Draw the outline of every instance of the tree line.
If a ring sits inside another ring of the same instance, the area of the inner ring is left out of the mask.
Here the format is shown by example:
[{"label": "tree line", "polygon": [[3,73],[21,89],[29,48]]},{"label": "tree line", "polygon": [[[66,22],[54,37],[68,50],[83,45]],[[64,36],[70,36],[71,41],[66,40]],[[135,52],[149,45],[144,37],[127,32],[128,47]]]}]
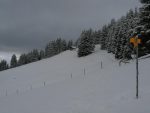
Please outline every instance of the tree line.
[{"label": "tree line", "polygon": [[89,30],[85,30],[81,33],[78,46],[79,50],[78,51],[78,56],[80,57],[85,56],[91,54],[94,50],[94,45],[96,44],[100,44],[101,46],[101,48],[100,49],[109,51],[107,52],[109,53],[113,53],[116,59],[129,59],[133,58],[130,56],[135,53],[135,52],[134,48],[132,44],[130,44],[130,38],[139,34],[140,34],[141,38],[141,44],[139,44],[139,57],[150,53],[150,0],[140,0],[140,2],[144,5],[138,10],[136,7],[135,10],[129,10],[126,15],[117,20],[113,19],[111,21],[109,24],[105,25],[100,29],[95,31],[91,29]]},{"label": "tree line", "polygon": [[[109,54],[110,53],[113,53],[115,56],[115,58],[120,59],[124,57],[129,58],[130,58],[131,51],[130,48],[129,43],[129,39],[133,33],[134,32],[134,28],[137,27],[138,20],[138,16],[139,14],[137,10],[137,8],[135,11],[131,10],[125,15],[127,16],[123,16],[119,19],[118,20],[112,19],[110,23],[106,25],[105,25],[100,29],[95,31],[91,29],[89,30],[84,31],[81,33],[80,38],[78,54],[79,57],[88,55],[88,54],[92,53],[94,49],[93,46],[96,44],[100,44],[101,46],[100,50],[107,50]],[[87,51],[88,49],[88,53]]]},{"label": "tree line", "polygon": [[18,60],[15,54],[13,54],[11,58],[10,65],[8,64],[6,60],[2,60],[0,63],[0,71],[2,71],[8,69],[13,68],[27,64],[41,60],[45,58],[48,58],[58,54],[62,52],[67,50],[71,50],[73,46],[73,41],[71,40],[67,41],[63,39],[59,38],[58,39],[51,41],[45,46],[45,50],[41,50],[35,49],[30,52],[25,54],[25,53],[20,55],[19,59]]}]

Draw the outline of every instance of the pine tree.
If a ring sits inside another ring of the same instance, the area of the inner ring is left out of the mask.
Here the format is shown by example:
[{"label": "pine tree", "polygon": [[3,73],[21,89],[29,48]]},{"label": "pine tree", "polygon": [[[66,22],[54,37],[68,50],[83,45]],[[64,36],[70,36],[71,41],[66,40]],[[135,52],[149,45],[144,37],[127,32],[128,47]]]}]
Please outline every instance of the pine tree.
[{"label": "pine tree", "polygon": [[126,15],[126,25],[127,23],[126,28],[126,43],[123,50],[123,57],[127,59],[131,59],[132,57],[131,58],[131,54],[133,50],[133,48],[131,46],[130,41],[129,41],[132,36],[133,38],[134,31],[135,33],[135,28],[137,27],[139,22],[139,17],[138,19],[139,15],[139,11],[138,13],[137,8],[135,8],[135,13],[134,11],[130,9],[128,13]]},{"label": "pine tree", "polygon": [[142,39],[143,45],[144,45],[146,49],[145,48],[145,53],[150,53],[150,0],[140,0],[140,1],[143,5],[140,9],[140,25],[143,26],[145,33],[143,36],[143,41]]},{"label": "pine tree", "polygon": [[115,27],[115,23],[116,25],[115,19],[112,19],[110,24],[109,27],[107,38],[106,40],[107,40],[106,46],[107,44],[107,49],[108,53],[112,52],[113,50],[112,49],[114,37],[113,34],[114,36]]},{"label": "pine tree", "polygon": [[18,63],[19,66],[29,63],[29,59],[27,55],[25,54],[21,54],[19,58]]},{"label": "pine tree", "polygon": [[94,44],[100,44],[100,35],[98,35],[102,32],[99,30],[97,31],[95,31],[93,32]]},{"label": "pine tree", "polygon": [[40,56],[38,51],[39,50],[35,49],[31,52],[32,58],[32,62],[38,61]]},{"label": "pine tree", "polygon": [[50,57],[51,56],[50,53],[51,55],[50,48],[51,47],[50,43],[48,43],[45,48],[45,57]]},{"label": "pine tree", "polygon": [[67,44],[66,40],[62,40],[61,45],[61,52],[68,50],[67,49]]},{"label": "pine tree", "polygon": [[101,49],[104,50],[107,48],[107,38],[108,32],[108,28],[105,24],[105,26],[103,26],[102,30],[100,43],[101,45]]},{"label": "pine tree", "polygon": [[112,46],[114,50],[115,58],[119,59],[123,58],[123,53],[124,47],[126,43],[126,26],[127,28],[125,21],[125,17],[122,17],[117,23],[116,27],[118,27],[114,29],[117,31],[113,32],[115,37],[115,39],[113,39],[113,41]]},{"label": "pine tree", "polygon": [[54,41],[52,41],[48,44],[46,45],[45,50],[45,57],[48,57],[46,58],[51,57],[55,55],[58,54],[58,48],[56,44],[56,43],[55,39]]},{"label": "pine tree", "polygon": [[114,54],[116,53],[117,44],[118,40],[117,42],[118,36],[118,35],[120,28],[119,22],[117,20],[116,24],[113,25],[113,31],[111,35],[111,47],[110,51]]},{"label": "pine tree", "polygon": [[80,57],[88,55],[92,53],[94,49],[94,40],[91,28],[90,30],[86,31],[84,31],[81,33],[80,42],[78,48],[78,56]]},{"label": "pine tree", "polygon": [[0,71],[1,71],[5,70],[9,68],[9,66],[6,60],[1,60],[0,65]]},{"label": "pine tree", "polygon": [[62,52],[62,40],[63,39],[59,38],[56,40],[56,44],[57,50],[56,49],[57,53],[57,54],[61,52]]},{"label": "pine tree", "polygon": [[17,58],[15,54],[13,55],[12,56],[10,64],[10,67],[13,68],[17,66]]},{"label": "pine tree", "polygon": [[39,60],[43,59],[45,56],[45,54],[43,50],[40,50],[40,54],[39,52],[40,56],[39,54]]},{"label": "pine tree", "polygon": [[150,29],[150,0],[140,0],[143,5],[142,9],[141,7],[140,10],[140,24],[143,25],[144,29],[146,30]]}]

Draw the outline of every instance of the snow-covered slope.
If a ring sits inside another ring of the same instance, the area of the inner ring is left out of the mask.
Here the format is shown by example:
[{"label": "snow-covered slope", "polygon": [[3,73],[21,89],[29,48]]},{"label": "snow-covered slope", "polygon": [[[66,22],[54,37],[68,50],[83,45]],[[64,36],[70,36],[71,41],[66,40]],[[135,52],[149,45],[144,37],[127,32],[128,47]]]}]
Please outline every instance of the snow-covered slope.
[{"label": "snow-covered slope", "polygon": [[[139,60],[140,74],[140,91],[139,89],[140,97],[138,100],[135,97],[135,83],[136,79],[135,68],[135,62],[133,61],[127,64],[123,64],[119,67],[118,61],[116,61],[112,55],[98,49],[100,47],[97,47],[94,53],[86,57],[80,58],[76,57],[76,51],[67,51],[60,54],[51,58],[47,59],[20,67],[15,68],[7,71],[0,72],[0,113],[150,113],[150,74],[150,58]],[[102,63],[102,70],[101,67],[101,61]]]}]

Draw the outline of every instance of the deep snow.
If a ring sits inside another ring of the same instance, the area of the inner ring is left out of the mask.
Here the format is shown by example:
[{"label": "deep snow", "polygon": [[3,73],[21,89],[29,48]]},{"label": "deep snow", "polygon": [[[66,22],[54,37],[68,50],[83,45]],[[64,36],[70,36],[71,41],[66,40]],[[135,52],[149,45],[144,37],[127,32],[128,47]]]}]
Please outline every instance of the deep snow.
[{"label": "deep snow", "polygon": [[[136,92],[135,90],[136,84],[135,61],[133,60],[126,64],[119,65],[119,61],[114,59],[113,55],[109,54],[105,51],[99,50],[99,47],[97,46],[94,53],[86,57],[78,58],[76,51],[67,51],[60,54],[51,58],[12,69],[6,71],[0,72],[0,113],[150,113],[150,75],[150,58],[144,59],[139,60],[140,73],[139,78],[139,93],[140,97],[137,101],[135,94]],[[103,65],[101,70],[101,61]]]}]

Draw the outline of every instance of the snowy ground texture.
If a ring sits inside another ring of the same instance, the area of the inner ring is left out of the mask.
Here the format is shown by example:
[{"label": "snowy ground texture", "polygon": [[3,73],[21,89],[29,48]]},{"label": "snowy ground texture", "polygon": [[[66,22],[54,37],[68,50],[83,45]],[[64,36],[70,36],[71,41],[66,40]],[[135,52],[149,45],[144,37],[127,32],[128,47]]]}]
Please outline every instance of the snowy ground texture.
[{"label": "snowy ground texture", "polygon": [[[76,51],[67,51],[60,54],[51,58],[47,59],[20,67],[5,71],[0,72],[0,113],[150,113],[150,58],[142,59],[139,62],[140,71],[139,94],[140,96],[138,100],[135,97],[136,78],[135,67],[135,61],[130,61],[130,63],[119,65],[119,61],[114,59],[113,55],[109,54],[105,51],[101,51],[97,47],[94,53],[86,57],[80,58],[76,57]],[[102,63],[102,70],[101,67],[101,61]]]}]

